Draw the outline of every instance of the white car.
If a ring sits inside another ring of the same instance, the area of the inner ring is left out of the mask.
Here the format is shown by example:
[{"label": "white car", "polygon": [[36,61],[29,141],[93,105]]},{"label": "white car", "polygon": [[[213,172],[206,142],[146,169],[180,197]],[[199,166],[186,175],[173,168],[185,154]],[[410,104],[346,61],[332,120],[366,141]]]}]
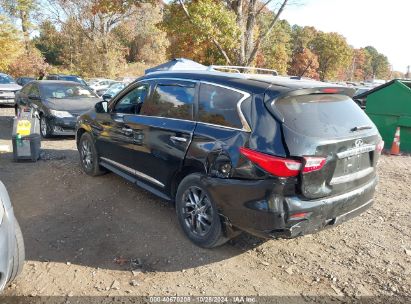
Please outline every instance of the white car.
[{"label": "white car", "polygon": [[15,80],[10,76],[6,74],[0,73],[0,105],[14,105],[15,103],[15,93],[21,89],[22,88],[20,85],[16,84]]},{"label": "white car", "polygon": [[0,292],[18,276],[22,272],[25,256],[24,243],[20,227],[14,215],[9,196],[5,187],[0,180]]},{"label": "white car", "polygon": [[116,82],[116,81],[108,79],[101,79],[95,82],[90,84],[90,88],[95,92],[97,93],[103,91],[103,92],[108,89],[108,88],[112,83]]}]

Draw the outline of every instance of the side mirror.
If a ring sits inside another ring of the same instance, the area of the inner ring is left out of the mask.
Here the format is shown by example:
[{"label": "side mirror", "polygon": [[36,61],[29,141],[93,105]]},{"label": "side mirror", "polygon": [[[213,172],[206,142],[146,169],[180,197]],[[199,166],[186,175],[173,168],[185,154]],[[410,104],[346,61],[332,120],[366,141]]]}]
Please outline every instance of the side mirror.
[{"label": "side mirror", "polygon": [[107,113],[108,111],[108,102],[106,101],[100,101],[95,104],[95,109],[96,113]]},{"label": "side mirror", "polygon": [[40,96],[30,94],[28,97],[29,100],[36,101],[40,101],[41,100]]},{"label": "side mirror", "polygon": [[103,95],[102,96],[103,100],[107,102],[111,100],[113,96],[110,94],[105,94]]}]

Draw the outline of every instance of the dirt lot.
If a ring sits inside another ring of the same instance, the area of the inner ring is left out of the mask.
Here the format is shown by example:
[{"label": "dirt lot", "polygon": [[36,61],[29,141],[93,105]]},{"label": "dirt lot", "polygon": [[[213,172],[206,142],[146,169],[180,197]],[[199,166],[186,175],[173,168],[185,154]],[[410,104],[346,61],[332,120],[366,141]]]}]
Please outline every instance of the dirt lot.
[{"label": "dirt lot", "polygon": [[[92,179],[81,171],[73,137],[42,141],[42,160],[35,163],[13,163],[11,153],[0,154],[0,178],[8,189],[25,238],[27,260],[22,274],[16,282],[4,292],[8,295],[53,296],[185,295],[229,295],[324,296],[357,298],[361,296],[389,296],[399,302],[405,302],[405,296],[411,296],[411,158],[382,156],[379,168],[380,182],[373,208],[361,216],[333,229],[292,240],[276,240],[264,241],[244,234],[215,250],[200,249],[191,244],[181,232],[172,206],[113,174]],[[13,108],[0,108],[0,144],[10,144]]]}]

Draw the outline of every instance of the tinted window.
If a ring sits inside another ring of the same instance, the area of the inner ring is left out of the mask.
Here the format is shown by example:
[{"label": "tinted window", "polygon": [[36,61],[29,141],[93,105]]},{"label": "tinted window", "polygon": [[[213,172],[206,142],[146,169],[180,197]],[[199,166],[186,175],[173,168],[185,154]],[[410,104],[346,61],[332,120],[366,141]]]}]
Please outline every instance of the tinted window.
[{"label": "tinted window", "polygon": [[30,87],[32,88],[28,91],[28,95],[37,96],[35,97],[40,97],[40,92],[38,86],[35,84],[34,84]]},{"label": "tinted window", "polygon": [[316,95],[307,95],[284,98],[275,102],[274,106],[284,117],[284,124],[291,129],[303,135],[314,137],[329,138],[343,137],[353,133],[349,131],[356,126],[373,126],[373,124],[365,113],[349,97],[341,95],[320,94]]},{"label": "tinted window", "polygon": [[194,84],[185,86],[175,85],[167,85],[161,84],[156,86],[151,99],[144,103],[141,109],[141,114],[144,115],[191,120],[193,119],[193,116],[195,88]]},{"label": "tinted window", "polygon": [[137,86],[133,89],[123,97],[120,100],[116,105],[114,109],[114,112],[120,113],[131,114],[138,114],[140,110],[141,106],[148,94],[149,89],[149,85],[145,84]]},{"label": "tinted window", "polygon": [[29,84],[25,86],[24,86],[22,90],[21,91],[23,94],[28,95],[33,85],[34,84]]},{"label": "tinted window", "polygon": [[206,84],[201,84],[199,100],[199,115],[198,120],[202,122],[236,128],[243,128],[242,124],[238,114],[237,105],[240,100],[243,96],[243,94],[224,88],[217,86]]}]

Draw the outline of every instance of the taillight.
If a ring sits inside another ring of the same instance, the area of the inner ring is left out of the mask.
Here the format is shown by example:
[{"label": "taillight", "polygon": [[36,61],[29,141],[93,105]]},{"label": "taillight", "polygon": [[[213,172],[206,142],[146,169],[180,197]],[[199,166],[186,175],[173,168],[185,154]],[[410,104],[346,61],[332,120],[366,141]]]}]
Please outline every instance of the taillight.
[{"label": "taillight", "polygon": [[385,145],[384,141],[380,141],[376,146],[376,151],[381,154],[384,148],[384,143]]},{"label": "taillight", "polygon": [[266,171],[276,176],[281,177],[292,177],[297,176],[300,172],[302,166],[301,162],[295,160],[277,157],[276,157],[242,147],[240,149],[241,154],[248,158],[251,161]]},{"label": "taillight", "polygon": [[331,94],[340,92],[341,90],[337,88],[325,88],[321,90],[322,93]]},{"label": "taillight", "polygon": [[322,169],[326,162],[326,158],[320,157],[304,157],[305,160],[305,164],[303,169],[303,173],[307,173],[320,170]]}]

